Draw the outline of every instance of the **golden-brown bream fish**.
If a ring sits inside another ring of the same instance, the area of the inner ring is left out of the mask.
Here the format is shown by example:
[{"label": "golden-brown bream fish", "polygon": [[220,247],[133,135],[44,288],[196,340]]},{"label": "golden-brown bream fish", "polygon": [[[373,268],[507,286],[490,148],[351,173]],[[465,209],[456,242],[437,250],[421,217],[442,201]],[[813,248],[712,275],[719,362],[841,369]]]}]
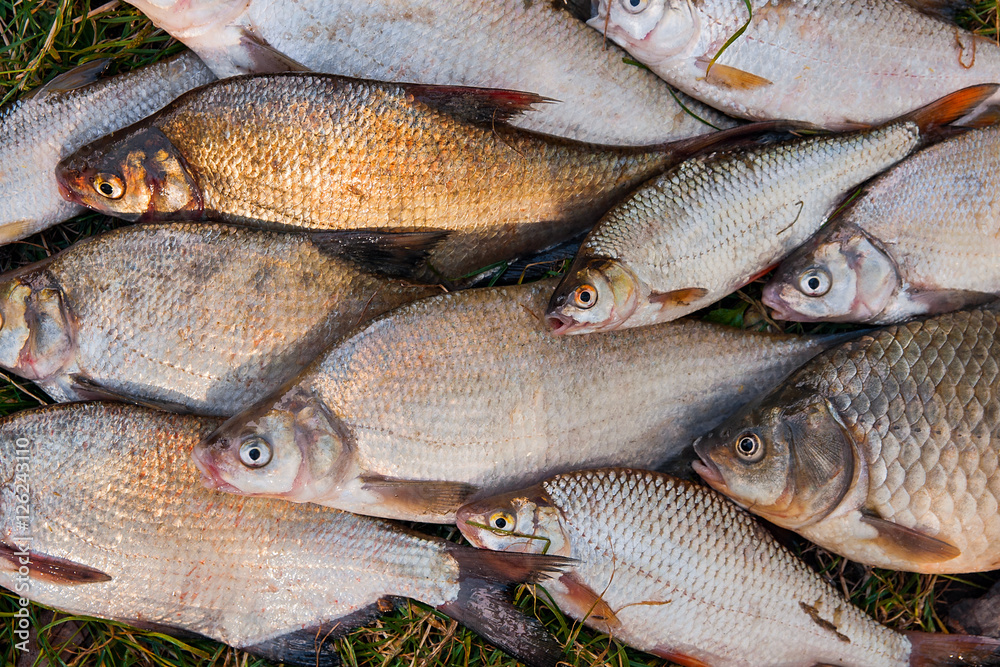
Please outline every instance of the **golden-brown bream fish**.
[{"label": "golden-brown bream fish", "polygon": [[409,301],[440,292],[440,288],[410,284],[367,272],[351,261],[351,247],[343,248],[344,234],[289,234],[217,224],[184,223],[169,225],[140,225],[118,229],[77,244],[44,261],[0,275],[0,366],[35,382],[58,401],[111,397],[218,416],[237,414],[291,379],[339,336],[372,317]]},{"label": "golden-brown bream fish", "polygon": [[754,512],[854,561],[893,569],[937,573],[988,571],[1000,567],[1000,316],[995,308],[982,308],[889,327],[841,345],[810,361],[761,402],[751,405],[694,445],[701,460],[694,467],[710,485]]},{"label": "golden-brown bream fish", "polygon": [[56,175],[71,200],[125,218],[213,219],[282,228],[448,231],[450,235],[430,254],[428,274],[454,279],[498,261],[543,248],[586,230],[620,197],[694,147],[719,140],[713,136],[646,148],[615,148],[575,142],[511,128],[503,120],[545,100],[535,95],[510,91],[388,83],[314,74],[235,77],[194,90],[153,117],[83,148],[59,164]]},{"label": "golden-brown bream fish", "polygon": [[417,534],[382,521],[319,507],[222,495],[203,489],[189,455],[191,447],[220,423],[215,419],[178,415],[122,404],[89,403],[56,406],[21,412],[0,419],[0,585],[28,599],[74,614],[91,615],[146,626],[197,633],[279,662],[310,666],[339,664],[333,642],[351,630],[372,621],[398,597],[415,598],[458,620],[527,664],[554,667],[562,651],[540,624],[512,607],[505,593],[510,583],[533,580],[566,564],[560,558],[491,558],[474,549]]}]

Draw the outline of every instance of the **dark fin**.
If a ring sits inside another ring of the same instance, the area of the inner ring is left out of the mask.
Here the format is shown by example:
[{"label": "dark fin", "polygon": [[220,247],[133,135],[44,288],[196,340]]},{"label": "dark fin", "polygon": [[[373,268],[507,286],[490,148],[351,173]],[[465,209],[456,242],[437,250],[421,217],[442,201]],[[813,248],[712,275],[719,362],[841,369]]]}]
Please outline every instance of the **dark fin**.
[{"label": "dark fin", "polygon": [[424,516],[427,521],[436,516],[445,522],[451,522],[456,512],[478,488],[461,482],[401,480],[377,477],[361,477],[364,489],[379,496],[382,506],[394,508],[401,513]]},{"label": "dark fin", "polygon": [[708,83],[729,89],[744,90],[751,90],[772,85],[773,82],[765,78],[737,68],[716,63],[709,66],[709,60],[699,59],[698,64],[707,70],[705,79]]},{"label": "dark fin", "polygon": [[905,635],[910,641],[912,645],[909,664],[912,667],[933,667],[959,665],[1000,665],[1000,640],[990,638],[964,635],[954,635],[939,633],[929,633],[906,631]]},{"label": "dark fin", "polygon": [[773,120],[744,124],[724,130],[666,143],[658,146],[661,150],[670,151],[677,162],[711,150],[732,150],[756,144],[762,139],[774,137],[782,139],[789,138],[790,133],[803,132],[820,132],[820,128],[812,124],[799,121]]},{"label": "dark fin", "polygon": [[569,12],[575,18],[581,21],[585,22],[597,15],[595,4],[592,0],[552,0],[554,6]]},{"label": "dark fin", "polygon": [[949,627],[963,634],[983,635],[993,637],[1000,637],[1000,583],[994,585],[988,593],[980,598],[972,598],[961,600],[950,608],[948,623]]},{"label": "dark fin", "polygon": [[529,110],[536,104],[549,103],[557,101],[533,93],[510,90],[457,86],[414,84],[404,84],[404,88],[418,101],[470,123],[484,123],[505,122]]},{"label": "dark fin", "polygon": [[928,314],[948,313],[966,307],[982,305],[996,299],[996,295],[980,292],[961,290],[935,290],[937,291],[917,292],[910,297],[913,301],[924,305]]},{"label": "dark fin", "polygon": [[[47,555],[28,550],[29,556],[19,555],[22,550],[0,542],[0,559],[8,562],[16,570],[23,565],[27,565],[31,577],[48,583],[63,585],[73,585],[99,583],[111,581],[112,577],[98,570],[79,563],[57,557]],[[29,562],[22,564],[22,558]]]},{"label": "dark fin", "polygon": [[28,97],[40,96],[80,89],[96,82],[112,61],[108,58],[100,58],[85,63],[55,77],[31,93]]},{"label": "dark fin", "polygon": [[80,374],[71,374],[69,378],[71,382],[71,388],[82,400],[95,401],[107,401],[131,404],[179,414],[188,414],[192,412],[190,407],[180,403],[159,399],[137,397],[106,387],[95,381]]},{"label": "dark fin", "polygon": [[973,112],[985,101],[995,94],[1000,84],[982,84],[965,88],[945,96],[903,117],[903,120],[908,120],[917,124],[922,133],[954,122]]},{"label": "dark fin", "polygon": [[649,651],[652,654],[683,667],[711,667],[711,665],[691,656],[676,652],[666,647],[657,647]]},{"label": "dark fin", "polygon": [[970,115],[954,123],[954,126],[963,128],[980,129],[992,126],[1000,123],[1000,106],[994,103],[977,110]]},{"label": "dark fin", "polygon": [[240,45],[248,55],[251,63],[248,74],[264,74],[288,72],[308,72],[312,70],[277,50],[251,29],[245,28],[241,30]]},{"label": "dark fin", "polygon": [[958,14],[970,8],[973,4],[968,0],[901,0],[906,4],[922,13],[945,21],[954,23]]},{"label": "dark fin", "polygon": [[480,635],[500,649],[531,667],[554,667],[563,656],[563,649],[536,618],[525,615],[510,602],[509,587],[518,582],[531,583],[557,572],[568,565],[570,561],[561,557],[481,550],[450,544],[446,547],[459,564],[459,591],[456,600],[440,605],[438,609]]},{"label": "dark fin", "polygon": [[649,302],[665,306],[688,306],[694,303],[708,294],[709,290],[702,288],[687,288],[663,293],[652,292],[649,298]]},{"label": "dark fin", "polygon": [[451,233],[442,230],[393,232],[370,230],[345,230],[343,231],[321,232],[310,233],[310,238],[324,251],[349,260],[368,270],[389,275],[408,277],[423,263],[432,249]]},{"label": "dark fin", "polygon": [[912,562],[916,565],[943,562],[957,557],[962,553],[959,549],[948,543],[926,535],[916,530],[902,526],[865,513],[860,520],[878,530],[879,535],[874,541],[882,548],[892,556]]},{"label": "dark fin", "polygon": [[561,608],[571,616],[582,619],[586,622],[595,624],[601,631],[607,634],[615,634],[614,630],[620,626],[620,622],[616,614],[600,595],[584,584],[578,581],[573,573],[563,574],[558,580],[567,588],[568,596],[561,601]]}]

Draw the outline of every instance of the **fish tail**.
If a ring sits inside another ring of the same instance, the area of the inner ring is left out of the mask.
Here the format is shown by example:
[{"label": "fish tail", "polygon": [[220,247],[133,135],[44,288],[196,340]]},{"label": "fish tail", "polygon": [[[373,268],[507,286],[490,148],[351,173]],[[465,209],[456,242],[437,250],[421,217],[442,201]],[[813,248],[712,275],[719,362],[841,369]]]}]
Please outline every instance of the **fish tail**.
[{"label": "fish tail", "polygon": [[570,561],[564,558],[534,554],[511,553],[472,549],[455,545],[448,550],[458,563],[460,589],[456,599],[439,606],[439,610],[476,632],[499,648],[531,667],[552,667],[563,657],[563,649],[536,618],[524,614],[511,603],[510,588],[516,583],[534,583],[562,570]]},{"label": "fish tail", "polygon": [[979,636],[916,632],[905,633],[912,645],[909,663],[911,667],[932,667],[956,665],[1000,665],[1000,640]]},{"label": "fish tail", "polygon": [[907,115],[903,118],[917,124],[922,133],[953,123],[977,110],[981,105],[995,94],[1000,86],[996,84],[981,84],[962,89],[945,96]]}]

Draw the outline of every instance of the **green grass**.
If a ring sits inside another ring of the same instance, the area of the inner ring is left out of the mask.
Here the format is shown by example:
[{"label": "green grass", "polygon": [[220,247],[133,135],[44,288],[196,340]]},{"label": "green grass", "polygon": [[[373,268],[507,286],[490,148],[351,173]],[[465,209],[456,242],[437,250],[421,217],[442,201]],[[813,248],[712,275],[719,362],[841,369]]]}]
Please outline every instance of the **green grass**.
[{"label": "green grass", "polygon": [[[16,99],[59,73],[99,56],[112,58],[111,73],[146,64],[181,50],[180,46],[129,6],[117,3],[60,0],[22,1],[0,0],[0,104]],[[268,664],[245,653],[206,640],[184,641],[110,622],[69,616],[31,605],[38,663],[59,665],[256,666]],[[997,574],[956,577],[918,575],[877,570],[853,564],[792,536],[786,537],[793,549],[873,617],[898,629],[943,630],[949,604],[964,596],[977,594],[993,583]],[[419,604],[410,603],[340,641],[338,647],[346,665],[502,666],[515,663],[451,620]],[[567,662],[572,665],[610,664],[618,667],[666,664],[586,629],[541,602],[534,591],[522,587],[517,596],[521,608],[540,617],[567,648]],[[89,214],[17,243],[0,248],[0,272],[29,263],[119,223]],[[715,321],[743,327],[760,327],[770,323],[759,301],[760,282],[723,301],[705,316]],[[0,415],[34,406],[44,394],[30,384],[0,378]],[[997,35],[997,1],[979,2],[961,18],[966,26],[993,38]],[[23,664],[14,650],[13,623],[0,621],[0,659],[6,664]],[[9,619],[18,606],[13,595],[0,589],[0,618]],[[436,528],[439,535],[456,539],[457,530]],[[802,332],[800,324],[788,329]]]}]

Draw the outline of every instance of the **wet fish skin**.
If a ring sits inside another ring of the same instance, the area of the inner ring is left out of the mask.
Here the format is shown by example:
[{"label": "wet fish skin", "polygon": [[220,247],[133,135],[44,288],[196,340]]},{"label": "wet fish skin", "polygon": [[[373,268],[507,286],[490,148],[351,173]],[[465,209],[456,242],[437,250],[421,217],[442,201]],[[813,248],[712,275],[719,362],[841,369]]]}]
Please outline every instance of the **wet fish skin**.
[{"label": "wet fish skin", "polygon": [[[57,177],[72,199],[102,212],[130,219],[202,218],[282,228],[412,230],[443,230],[451,233],[429,256],[430,277],[457,278],[491,263],[546,247],[589,228],[618,197],[677,159],[678,147],[615,148],[584,144],[510,128],[499,122],[466,122],[465,117],[489,119],[516,111],[539,98],[529,94],[393,84],[310,73],[230,78],[194,91],[153,117],[78,151],[57,166]],[[455,113],[438,111],[440,105]]]},{"label": "wet fish skin", "polygon": [[504,551],[559,554],[575,559],[573,568],[542,583],[559,607],[572,617],[627,644],[684,665],[743,666],[833,664],[847,666],[939,664],[991,664],[1000,642],[984,638],[895,632],[870,619],[774,539],[748,515],[708,489],[658,473],[623,469],[602,469],[558,475],[532,487],[464,506],[457,514],[461,533],[475,546]]},{"label": "wet fish skin", "polygon": [[43,89],[30,97],[13,102],[0,110],[0,244],[16,241],[71,217],[82,210],[79,205],[67,201],[60,195],[53,171],[57,162],[85,144],[150,115],[186,91],[212,81],[214,77],[195,55],[189,52],[166,61],[67,90],[56,85],[54,90]]},{"label": "wet fish skin", "polygon": [[[565,564],[559,560],[483,559],[475,550],[417,534],[381,521],[323,508],[216,494],[201,488],[189,455],[191,446],[218,424],[218,420],[171,414],[129,405],[91,403],[49,407],[19,413],[0,419],[0,584],[15,591],[19,536],[30,535],[32,573],[27,598],[65,611],[194,632],[279,661],[300,664],[336,664],[332,640],[374,619],[397,596],[418,599],[474,628],[528,664],[553,665],[562,652],[536,621],[520,615],[503,592],[512,577],[530,581]],[[30,525],[27,532],[16,522],[17,484],[29,485]],[[296,635],[308,648],[297,654],[281,655],[281,639]],[[30,460],[28,473],[17,467],[18,456]],[[317,655],[315,636],[327,644]]]},{"label": "wet fish skin", "polygon": [[[674,99],[670,87],[648,70],[624,63],[625,52],[605,42],[555,2],[440,3],[433,0],[393,0],[376,4],[349,0],[300,0],[295,3],[266,0],[216,2],[138,1],[132,3],[162,28],[197,52],[220,77],[281,70],[283,62],[270,62],[267,45],[314,71],[366,79],[525,90],[560,102],[543,106],[512,121],[518,127],[593,143],[621,145],[645,145],[680,139],[708,132],[713,128],[685,111]],[[684,95],[682,101],[694,114],[719,128],[733,127],[733,120]]]},{"label": "wet fish skin", "polygon": [[997,233],[1000,203],[994,194],[1000,186],[1000,130],[991,127],[973,130],[929,147],[892,168],[868,186],[847,210],[781,265],[764,290],[763,300],[780,320],[892,323],[923,315],[932,315],[987,301],[1000,291],[1000,275],[996,270],[996,257],[1000,256],[1000,237]]},{"label": "wet fish skin", "polygon": [[[194,450],[207,484],[229,492],[265,495],[300,502],[315,502],[366,514],[432,522],[450,522],[462,502],[539,480],[553,473],[593,466],[621,464],[654,467],[676,456],[697,436],[833,342],[829,339],[753,333],[699,322],[685,322],[594,337],[552,337],[541,317],[553,280],[529,285],[451,293],[405,306],[377,320],[329,350],[287,388],[233,419]],[[267,466],[252,468],[243,462],[239,452],[250,442],[273,453]]]},{"label": "wet fish skin", "polygon": [[[894,0],[848,0],[840,3],[817,0],[752,0],[752,18],[743,35],[724,46],[750,19],[745,3],[726,0],[652,0],[642,2],[638,12],[629,11],[630,0],[600,0],[598,15],[587,22],[676,87],[722,111],[741,118],[801,120],[834,130],[885,122],[961,88],[984,82],[1000,81],[1000,46]],[[895,27],[890,35],[880,28],[889,22]],[[710,70],[708,64],[718,55]]]},{"label": "wet fish skin", "polygon": [[84,241],[43,262],[0,276],[0,366],[35,382],[59,402],[109,395],[208,415],[229,416],[249,407],[295,376],[339,336],[372,317],[411,300],[440,293],[439,287],[414,285],[369,273],[325,245],[322,238],[214,224],[181,223],[124,227]]},{"label": "wet fish skin", "polygon": [[760,515],[854,561],[893,569],[933,573],[973,572],[995,569],[1000,563],[996,546],[1000,540],[998,449],[1000,442],[1000,348],[997,310],[981,308],[888,327],[834,348],[808,363],[758,404],[745,408],[694,446],[701,460],[694,467],[710,485]]},{"label": "wet fish skin", "polygon": [[648,325],[672,320],[714,303],[768,269],[816,232],[838,205],[845,191],[902,159],[918,147],[921,133],[914,123],[902,122],[877,130],[843,135],[805,138],[733,152],[715,153],[694,157],[646,183],[609,211],[589,234],[575,260],[553,296],[546,316],[555,334],[581,334]]}]

